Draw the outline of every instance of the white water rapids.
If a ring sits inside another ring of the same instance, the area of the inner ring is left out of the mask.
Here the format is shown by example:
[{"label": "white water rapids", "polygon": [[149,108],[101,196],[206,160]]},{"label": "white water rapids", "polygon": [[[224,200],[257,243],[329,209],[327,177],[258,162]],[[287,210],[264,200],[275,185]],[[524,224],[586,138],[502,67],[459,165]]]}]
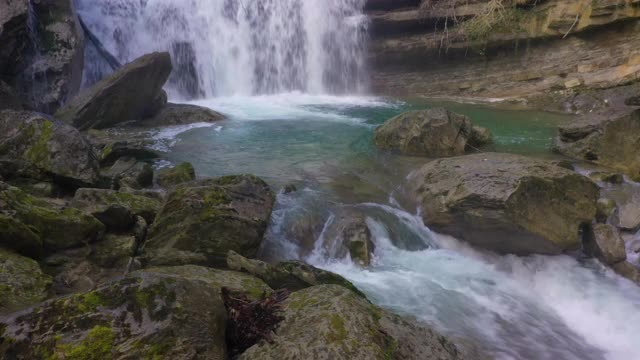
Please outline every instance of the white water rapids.
[{"label": "white water rapids", "polygon": [[[432,326],[489,358],[533,360],[640,359],[640,288],[593,260],[559,256],[554,257],[536,256],[528,257],[502,256],[481,252],[449,237],[432,233],[416,215],[400,207],[391,196],[388,202],[345,204],[311,188],[285,195],[280,193],[269,231],[263,244],[262,255],[269,260],[302,259],[315,265],[341,274],[356,284],[374,303]],[[366,89],[366,20],[361,10],[366,0],[75,0],[82,18],[110,52],[124,63],[151,51],[170,51],[175,69],[167,89],[173,99],[200,99],[197,103],[229,114],[231,121],[215,127],[206,138],[193,135],[182,155],[193,161],[199,172],[208,166],[235,170],[252,163],[251,171],[261,175],[260,163],[274,167],[292,159],[322,175],[323,167],[307,160],[322,156],[337,158],[335,141],[345,141],[345,126],[360,126],[353,136],[370,136],[366,119],[385,105],[380,99],[343,95],[359,93]],[[310,247],[290,236],[301,215],[309,213],[328,228],[335,219],[336,209],[347,206],[365,214],[375,245],[375,260],[370,268],[363,269],[324,246],[327,234],[323,232]],[[90,47],[85,81],[93,82],[109,71]],[[182,129],[164,129],[156,137],[173,139]],[[215,161],[203,157],[226,153]],[[194,132],[206,132],[195,125],[187,126]],[[245,158],[255,152],[266,158]],[[295,128],[291,123],[303,119]]]}]

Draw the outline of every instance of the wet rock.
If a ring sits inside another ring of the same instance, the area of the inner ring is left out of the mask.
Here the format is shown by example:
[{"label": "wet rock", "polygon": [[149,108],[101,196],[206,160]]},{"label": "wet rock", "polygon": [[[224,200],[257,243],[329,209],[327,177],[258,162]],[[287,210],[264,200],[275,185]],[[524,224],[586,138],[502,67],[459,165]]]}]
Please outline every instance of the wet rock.
[{"label": "wet rock", "polygon": [[270,218],[275,196],[266,183],[257,177],[246,175],[239,175],[203,180],[179,185],[171,191],[149,234],[143,250],[143,258],[146,263],[153,265],[171,265],[194,264],[213,266],[224,266],[226,262],[226,254],[230,249],[248,257],[255,257]]},{"label": "wet rock", "polygon": [[281,262],[273,265],[259,260],[248,259],[232,251],[227,254],[227,264],[230,269],[250,274],[262,280],[272,288],[276,290],[281,289],[286,289],[290,291],[295,291],[318,285],[327,284],[333,284],[342,286],[352,291],[362,297],[366,296],[355,287],[355,286],[341,276],[312,266],[303,262],[293,261]]},{"label": "wet rock", "polygon": [[606,113],[588,116],[579,122],[574,122],[559,129],[559,134],[555,141],[554,150],[564,155],[574,158],[589,161],[624,172],[634,180],[640,180],[640,153],[638,149],[638,137],[640,133],[640,111],[619,115],[613,115]]},{"label": "wet rock", "polygon": [[606,224],[595,224],[587,231],[586,231],[584,243],[584,250],[587,255],[597,258],[607,265],[611,265],[626,260],[626,255],[625,244],[618,230],[614,226]]},{"label": "wet rock", "polygon": [[634,196],[628,198],[626,202],[618,204],[617,211],[613,218],[613,223],[620,228],[626,230],[630,231],[634,231],[640,229],[640,197]]},{"label": "wet rock", "polygon": [[[0,335],[4,340],[0,346],[0,357],[25,359],[52,358],[69,359],[121,359],[125,358],[144,359],[226,359],[225,338],[226,311],[222,301],[219,288],[196,277],[171,275],[158,272],[135,272],[121,280],[89,292],[43,303],[36,308],[17,313],[3,319],[0,325]],[[222,285],[226,285],[226,276],[219,276]]]},{"label": "wet rock", "polygon": [[42,112],[51,113],[57,110],[59,106],[76,94],[80,88],[84,63],[84,37],[75,12],[73,1],[69,0],[33,1],[29,7],[29,1],[20,1],[4,2],[0,4],[0,41],[2,45],[0,52],[0,68],[7,81],[14,86],[22,99],[27,99],[31,107]]},{"label": "wet rock", "polygon": [[486,131],[481,131],[478,127],[474,132],[472,122],[468,117],[451,112],[443,108],[435,108],[427,110],[412,111],[401,114],[389,120],[375,131],[374,140],[377,147],[383,150],[395,151],[402,154],[409,155],[436,157],[454,156],[464,154],[468,143],[474,146],[480,146],[482,141],[485,141]]},{"label": "wet rock", "polygon": [[615,184],[621,184],[624,182],[624,178],[622,174],[617,173],[601,172],[597,171],[599,172],[593,172],[588,175],[591,179],[595,181],[608,183]]},{"label": "wet rock", "polygon": [[294,292],[284,303],[283,320],[279,325],[271,342],[261,341],[239,356],[240,360],[259,359],[389,359],[463,359],[462,355],[453,343],[433,330],[414,325],[371,304],[348,289],[335,285],[321,285]]},{"label": "wet rock", "polygon": [[122,157],[115,162],[110,168],[102,172],[103,175],[111,179],[112,188],[117,189],[125,188],[132,189],[141,189],[153,186],[154,171],[152,166],[145,162],[137,161],[136,159],[128,157]]},{"label": "wet rock", "polygon": [[98,180],[98,165],[93,148],[76,129],[38,113],[24,111],[0,110],[0,133],[4,135],[0,139],[0,158],[5,162],[0,170],[3,176],[10,177],[16,176],[16,173],[36,177],[51,179],[64,185],[73,186],[79,186],[95,184]]},{"label": "wet rock", "polygon": [[493,136],[490,130],[486,128],[473,125],[471,131],[471,136],[468,141],[468,145],[478,148],[489,144],[493,143]]},{"label": "wet rock", "polygon": [[154,144],[152,140],[115,140],[115,141],[104,143],[99,147],[101,150],[98,156],[101,165],[106,166],[114,164],[118,160],[124,157],[136,159],[142,161],[147,161],[155,159],[159,157],[158,153],[150,147]]},{"label": "wet rock", "polygon": [[156,177],[156,182],[161,186],[167,188],[175,186],[182,183],[189,182],[195,180],[196,176],[195,171],[191,163],[184,162],[172,168],[161,169],[158,173]]},{"label": "wet rock", "polygon": [[614,214],[617,208],[617,206],[614,200],[607,198],[599,198],[596,204],[596,221],[600,223],[606,223]]},{"label": "wet rock", "polygon": [[611,266],[614,271],[621,276],[628,279],[636,284],[640,285],[640,270],[636,267],[627,261],[623,261],[618,263]]},{"label": "wet rock", "polygon": [[323,237],[325,242],[323,246],[331,258],[345,258],[349,256],[353,262],[362,266],[367,266],[371,263],[375,247],[367,224],[365,215],[353,209],[348,208],[344,208],[337,211],[334,215],[334,219],[326,229]]},{"label": "wet rock", "polygon": [[215,111],[205,107],[187,104],[177,104],[169,103],[160,110],[155,116],[137,121],[131,125],[135,126],[150,127],[157,127],[181,125],[186,125],[194,123],[210,123],[226,119],[225,116]]},{"label": "wet rock", "polygon": [[[34,260],[22,256],[0,247],[0,315],[28,307],[45,299],[52,281],[51,277],[43,273],[38,263]],[[0,342],[0,348],[2,348],[2,342]]]},{"label": "wet rock", "polygon": [[169,53],[153,53],[141,57],[122,67],[108,77],[102,80],[77,96],[70,102],[56,113],[57,118],[82,130],[107,128],[126,121],[135,120],[154,115],[159,110],[156,98],[161,95],[162,87],[166,81],[172,69]]},{"label": "wet rock", "polygon": [[599,188],[586,177],[557,166],[553,163],[517,155],[494,153],[485,153],[432,161],[411,176],[410,184],[411,192],[421,206],[424,223],[435,231],[451,235],[468,242],[475,246],[501,253],[511,253],[519,255],[537,254],[557,254],[565,250],[576,249],[580,246],[579,232],[582,225],[590,224],[596,213],[596,202],[599,196]]},{"label": "wet rock", "polygon": [[298,189],[296,185],[291,183],[292,184],[287,184],[282,188],[281,192],[284,194],[288,194],[293,193],[298,191]]},{"label": "wet rock", "polygon": [[14,187],[9,187],[0,191],[0,212],[23,224],[33,231],[33,233],[39,236],[45,249],[64,249],[81,245],[100,238],[104,231],[104,225],[92,216],[88,215],[77,209],[68,207],[60,207],[38,198],[33,197]]},{"label": "wet rock", "polygon": [[136,216],[140,216],[145,219],[148,223],[152,223],[162,204],[155,199],[122,192],[118,192],[114,190],[94,189],[83,188],[77,190],[70,206],[81,210],[86,213],[93,215],[110,229],[119,230],[129,230],[134,223]]}]

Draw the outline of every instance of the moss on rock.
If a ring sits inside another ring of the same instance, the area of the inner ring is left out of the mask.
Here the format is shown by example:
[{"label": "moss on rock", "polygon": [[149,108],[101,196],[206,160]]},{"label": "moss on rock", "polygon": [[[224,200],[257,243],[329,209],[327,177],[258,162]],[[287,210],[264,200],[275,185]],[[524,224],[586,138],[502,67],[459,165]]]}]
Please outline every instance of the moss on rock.
[{"label": "moss on rock", "polygon": [[30,306],[45,299],[52,281],[51,277],[43,273],[38,263],[33,260],[4,249],[0,247],[0,314],[5,314],[9,312]]},{"label": "moss on rock", "polygon": [[195,171],[191,163],[187,162],[184,162],[172,168],[163,169],[158,172],[156,180],[158,184],[163,187],[172,187],[179,184],[195,180],[196,176]]}]

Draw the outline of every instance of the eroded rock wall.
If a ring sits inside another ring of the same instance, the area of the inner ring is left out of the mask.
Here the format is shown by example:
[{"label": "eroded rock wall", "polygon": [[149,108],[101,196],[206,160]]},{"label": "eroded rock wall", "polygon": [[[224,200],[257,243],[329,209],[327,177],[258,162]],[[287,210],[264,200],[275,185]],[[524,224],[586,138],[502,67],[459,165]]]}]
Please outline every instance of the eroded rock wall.
[{"label": "eroded rock wall", "polygon": [[[559,92],[564,95],[585,89],[599,89],[637,82],[640,78],[640,0],[500,1],[505,4],[499,11],[491,8],[499,0],[430,0],[427,5],[411,4],[398,8],[370,5],[371,33],[370,59],[372,66],[372,86],[375,93],[405,96],[437,96],[479,98],[527,98],[535,95]],[[484,21],[487,17],[492,18],[488,26]]]}]

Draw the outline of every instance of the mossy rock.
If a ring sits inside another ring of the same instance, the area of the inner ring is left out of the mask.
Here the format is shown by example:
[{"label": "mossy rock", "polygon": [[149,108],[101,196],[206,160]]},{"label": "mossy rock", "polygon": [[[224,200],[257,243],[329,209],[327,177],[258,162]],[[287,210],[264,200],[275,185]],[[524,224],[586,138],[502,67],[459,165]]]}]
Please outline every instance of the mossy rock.
[{"label": "mossy rock", "polygon": [[153,266],[162,265],[180,265],[191,264],[213,266],[226,266],[226,254],[230,249],[248,257],[255,257],[270,218],[275,196],[267,184],[257,177],[248,175],[238,175],[205,180],[179,185],[170,192],[168,198],[151,229],[143,250],[142,257],[145,263]]},{"label": "mossy rock", "polygon": [[230,269],[247,273],[261,279],[273,289],[287,289],[290,291],[295,291],[318,285],[327,284],[333,284],[342,286],[352,291],[361,297],[366,298],[364,294],[357,289],[353,284],[341,276],[312,266],[303,262],[293,261],[282,262],[274,265],[258,260],[248,259],[230,250],[227,256],[227,264]]},{"label": "mossy rock", "polygon": [[135,236],[129,235],[106,234],[103,239],[96,243],[92,244],[90,257],[89,257],[92,262],[102,267],[109,268],[125,268],[132,257],[133,257],[138,246],[138,242]]},{"label": "mossy rock", "polygon": [[533,254],[558,254],[568,250],[577,250],[581,247],[580,232],[582,227],[591,223],[596,214],[596,202],[599,197],[599,187],[586,177],[561,167],[552,162],[518,155],[495,153],[481,153],[432,161],[413,173],[410,180],[410,195],[419,202],[425,224],[435,231],[454,236],[481,248],[504,254],[528,255]]},{"label": "mossy rock", "polygon": [[337,285],[319,285],[292,293],[283,305],[284,320],[280,323],[271,341],[261,341],[240,355],[239,360],[298,359],[373,360],[404,359],[402,360],[461,359],[464,358],[455,345],[446,338],[430,329],[412,324],[373,305],[350,290]]},{"label": "mossy rock", "polygon": [[154,172],[153,168],[149,163],[140,161],[134,158],[128,157],[121,157],[109,168],[101,173],[110,179],[112,188],[117,189],[132,189],[137,190],[150,187],[153,185]]},{"label": "mossy rock", "polygon": [[149,224],[153,222],[162,204],[158,199],[112,190],[82,188],[77,190],[73,200],[70,205],[75,208],[79,209],[86,213],[94,216],[105,224],[109,229],[127,230],[132,226],[135,216],[142,216]]},{"label": "mossy rock", "polygon": [[226,359],[225,334],[226,310],[219,294],[219,289],[201,280],[148,272],[136,272],[121,280],[89,292],[46,302],[28,310],[13,314],[0,322],[0,358],[12,358],[42,360],[61,359],[172,359],[180,360],[203,359]]},{"label": "mossy rock", "polygon": [[0,245],[14,250],[25,255],[37,258],[42,254],[43,246],[41,238],[30,228],[16,219],[6,215],[0,214]]},{"label": "mossy rock", "polygon": [[160,186],[165,187],[170,187],[187,182],[195,180],[196,177],[194,168],[189,162],[184,162],[172,168],[163,169],[158,172],[156,181]]},{"label": "mossy rock", "polygon": [[[9,178],[21,173],[47,180],[51,180],[66,186],[75,187],[93,185],[99,181],[98,164],[93,148],[77,130],[42,114],[26,111],[16,111],[6,110],[0,112],[0,133],[4,134],[0,141],[0,159],[10,162],[13,166],[3,166],[0,170],[0,174]],[[4,173],[5,169],[12,170]]]},{"label": "mossy rock", "polygon": [[47,296],[52,280],[50,276],[43,273],[38,263],[32,259],[24,257],[13,252],[0,247],[0,315],[4,314],[24,308],[44,300]]},{"label": "mossy rock", "polygon": [[0,210],[10,211],[13,218],[28,227],[31,231],[42,239],[43,246],[48,249],[65,249],[93,241],[101,237],[105,230],[104,225],[92,216],[88,215],[77,209],[66,207],[57,207],[41,199],[33,197],[14,187],[10,187],[0,192]]}]

